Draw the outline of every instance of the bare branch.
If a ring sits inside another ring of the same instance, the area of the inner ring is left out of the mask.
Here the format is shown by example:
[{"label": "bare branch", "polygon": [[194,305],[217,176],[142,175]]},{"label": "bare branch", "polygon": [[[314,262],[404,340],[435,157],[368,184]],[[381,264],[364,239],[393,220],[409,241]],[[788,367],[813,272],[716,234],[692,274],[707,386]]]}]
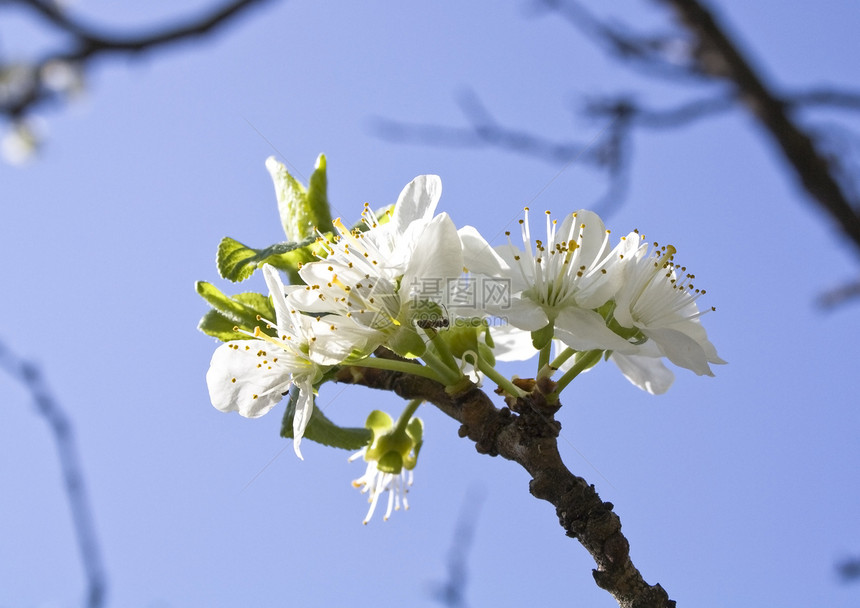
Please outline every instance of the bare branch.
[{"label": "bare branch", "polygon": [[650,109],[633,102],[629,96],[618,96],[593,100],[586,103],[585,114],[596,117],[613,119],[621,117],[626,118],[631,127],[639,126],[652,129],[680,128],[705,118],[731,110],[735,104],[735,98],[725,95],[686,102],[673,108],[661,109]]},{"label": "bare branch", "polygon": [[817,303],[820,307],[826,310],[831,310],[848,302],[860,298],[860,281],[848,283],[826,292],[818,298]]},{"label": "bare branch", "polygon": [[[262,4],[269,0],[235,0],[194,19],[190,19],[177,25],[152,28],[149,32],[126,35],[111,33],[84,24],[76,20],[48,0],[17,0],[17,4],[32,10],[42,19],[64,34],[64,49],[49,52],[31,66],[34,74],[38,74],[49,64],[59,62],[82,66],[97,56],[110,55],[137,54],[163,48],[176,43],[190,40],[209,34],[254,6]],[[18,120],[35,107],[59,98],[56,92],[42,85],[39,78],[35,78],[31,87],[13,99],[5,100],[0,104],[0,113]]]},{"label": "bare branch", "polygon": [[847,583],[850,582],[860,581],[860,558],[853,558],[844,560],[837,564],[837,571],[842,581]]},{"label": "bare branch", "polygon": [[454,127],[424,123],[410,123],[377,118],[372,121],[371,128],[378,137],[395,143],[415,143],[446,147],[469,148],[494,147],[514,151],[552,162],[566,162],[580,155],[587,146],[574,142],[556,142],[530,133],[501,126],[486,115],[482,117],[477,115],[477,107],[463,108],[467,116],[473,120],[472,125],[467,127]]},{"label": "bare branch", "polygon": [[486,107],[473,92],[459,97],[459,105],[471,123],[471,127],[455,127],[427,124],[407,123],[377,118],[372,125],[378,137],[397,143],[415,143],[448,147],[493,147],[560,164],[577,160],[591,164],[607,172],[608,190],[590,207],[606,216],[624,199],[629,183],[629,171],[632,161],[632,134],[635,127],[655,128],[678,128],[713,115],[730,110],[734,104],[734,99],[727,95],[695,100],[667,110],[648,109],[636,104],[631,97],[622,95],[588,101],[585,106],[584,114],[607,124],[596,141],[587,144],[575,142],[554,141],[528,132],[503,126],[494,119]]},{"label": "bare branch", "polygon": [[857,210],[858,201],[853,201],[835,176],[844,172],[839,165],[839,159],[822,155],[812,136],[790,117],[788,104],[767,86],[764,80],[704,5],[696,0],[656,0],[673,9],[681,23],[697,41],[695,55],[701,71],[728,83],[736,90],[738,100],[771,138],[810,197],[836,221],[844,233],[860,252],[860,215]]},{"label": "bare branch", "polygon": [[467,605],[465,594],[468,579],[467,574],[468,570],[467,555],[472,543],[477,523],[478,516],[484,497],[484,491],[472,488],[468,492],[460,513],[456,526],[447,562],[448,577],[444,584],[438,585],[434,594],[434,598],[444,605],[453,608],[463,608]]},{"label": "bare branch", "polygon": [[655,34],[634,33],[628,26],[602,21],[589,12],[584,6],[575,0],[534,0],[534,7],[555,12],[617,59],[623,64],[632,64],[639,70],[645,70],[651,75],[662,77],[677,82],[686,80],[701,83],[705,76],[698,71],[698,67],[688,52],[689,43],[678,32]]},{"label": "bare branch", "polygon": [[77,61],[99,53],[137,53],[206,35],[238,14],[255,5],[261,4],[268,0],[235,0],[202,16],[173,27],[154,28],[152,32],[132,35],[118,35],[98,32],[75,21],[58,9],[55,4],[42,0],[27,0],[25,3],[62,30],[74,36],[76,49],[53,56],[52,59]]},{"label": "bare branch", "polygon": [[33,364],[18,357],[0,342],[0,366],[28,390],[40,415],[44,417],[52,432],[57,449],[64,481],[64,487],[69,503],[76,537],[87,582],[87,594],[86,607],[91,608],[101,608],[106,600],[107,580],[104,572],[92,514],[87,496],[83,473],[71,421],[50,392],[38,368]]},{"label": "bare branch", "polygon": [[444,385],[427,379],[388,370],[343,366],[334,377],[335,381],[391,391],[406,399],[421,398],[433,404],[460,423],[459,435],[473,440],[479,453],[501,457],[519,463],[532,477],[529,488],[533,496],[551,503],[556,509],[560,524],[567,535],[578,540],[592,556],[598,567],[592,572],[597,585],[612,594],[621,608],[674,608],[675,604],[659,584],[651,586],[645,581],[630,559],[628,542],[621,532],[621,524],[612,504],[602,501],[592,485],[569,471],[562,462],[556,441],[562,425],[553,418],[560,405],[548,403],[544,395],[552,391],[554,384],[550,381],[540,382],[532,393],[521,399],[507,398],[508,406],[498,410],[484,392],[474,387],[459,395],[448,395]]},{"label": "bare branch", "polygon": [[[608,171],[610,178],[609,200],[617,202],[618,196],[624,189],[630,155],[631,130],[636,127],[653,128],[676,128],[730,109],[738,105],[746,109],[774,142],[799,183],[813,201],[833,218],[846,236],[860,253],[860,195],[857,191],[857,174],[843,155],[826,148],[834,137],[825,137],[802,125],[792,115],[793,111],[811,108],[836,108],[854,111],[860,109],[860,93],[827,88],[778,95],[766,82],[701,2],[694,0],[657,0],[675,13],[686,34],[651,36],[631,33],[630,29],[600,21],[575,0],[535,0],[536,7],[558,12],[623,63],[654,68],[662,75],[695,75],[728,88],[729,92],[713,95],[664,110],[647,109],[622,96],[593,101],[586,106],[586,115],[614,120],[618,123],[584,160]],[[473,124],[471,128],[454,128],[424,124],[412,125],[387,121],[378,123],[377,132],[389,140],[460,146],[495,146],[554,162],[564,162],[583,153],[582,144],[558,143],[523,131],[510,129],[488,120],[483,106],[477,106],[480,113],[466,112]]]},{"label": "bare branch", "polygon": [[473,121],[472,127],[452,127],[439,125],[408,123],[378,118],[373,122],[372,127],[378,137],[395,143],[416,143],[446,147],[474,148],[491,147],[510,151],[557,164],[571,163],[577,161],[591,164],[607,172],[609,185],[606,192],[590,207],[606,216],[624,198],[628,182],[630,162],[629,143],[629,117],[617,113],[610,117],[610,121],[595,141],[589,143],[567,142],[558,142],[523,131],[513,129],[499,125],[480,104],[472,104],[463,110]]},{"label": "bare branch", "polygon": [[808,91],[788,94],[785,97],[785,102],[787,106],[793,109],[811,107],[824,107],[849,110],[860,110],[860,92],[838,90],[834,89],[813,89]]}]

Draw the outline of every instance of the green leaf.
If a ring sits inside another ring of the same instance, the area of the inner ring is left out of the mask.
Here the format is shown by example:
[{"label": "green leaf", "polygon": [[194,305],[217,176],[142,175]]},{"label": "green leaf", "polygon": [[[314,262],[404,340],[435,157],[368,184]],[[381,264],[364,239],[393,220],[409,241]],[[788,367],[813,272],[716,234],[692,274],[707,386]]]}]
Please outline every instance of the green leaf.
[{"label": "green leaf", "polygon": [[327,193],[326,159],[324,155],[319,155],[307,189],[288,172],[285,165],[279,162],[273,157],[267,158],[266,167],[273,179],[282,226],[288,239],[292,241],[300,241],[314,234],[317,227],[324,231],[330,230],[331,218]]},{"label": "green leaf", "polygon": [[[357,450],[368,445],[372,437],[371,431],[362,427],[340,427],[328,419],[314,403],[312,415],[306,428],[303,437],[326,446],[350,450]],[[282,422],[281,436],[289,439],[293,438],[293,419],[299,392],[297,387],[293,386],[290,392],[290,398]]]},{"label": "green leaf", "polygon": [[235,330],[236,324],[230,319],[226,317],[218,311],[213,309],[208,312],[203,316],[198,325],[198,329],[204,333],[224,342],[234,340],[247,339],[248,336]]},{"label": "green leaf", "polygon": [[260,326],[262,331],[271,335],[276,335],[274,329],[265,327],[265,323],[259,322],[258,317],[275,321],[275,312],[268,297],[261,294],[251,292],[238,294],[232,297],[227,296],[210,283],[200,281],[195,284],[196,290],[215,310],[209,311],[201,320],[198,327],[203,332],[225,341],[236,339],[245,339],[249,336],[233,330],[237,326],[251,332],[256,326]]},{"label": "green leaf", "polygon": [[[329,201],[327,195],[327,162],[324,154],[320,154],[315,165],[315,169],[310,178],[307,193],[307,205],[309,209],[309,219],[315,227],[319,228],[323,232],[331,231],[332,221]],[[307,234],[313,234],[313,230]]]},{"label": "green leaf", "polygon": [[291,270],[292,266],[286,264],[284,255],[298,249],[312,245],[316,241],[315,237],[311,236],[299,242],[285,242],[273,245],[264,249],[257,249],[251,248],[229,237],[225,237],[219,245],[216,258],[216,262],[219,273],[222,277],[234,282],[240,282],[251,276],[256,268],[265,263],[269,263],[283,270]]}]

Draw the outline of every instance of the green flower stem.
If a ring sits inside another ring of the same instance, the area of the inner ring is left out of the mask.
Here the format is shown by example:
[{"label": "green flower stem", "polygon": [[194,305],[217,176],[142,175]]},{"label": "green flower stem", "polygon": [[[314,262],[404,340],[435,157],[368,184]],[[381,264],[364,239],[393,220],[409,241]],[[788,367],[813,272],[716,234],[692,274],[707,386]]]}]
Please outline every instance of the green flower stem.
[{"label": "green flower stem", "polygon": [[509,394],[516,397],[522,397],[526,395],[526,392],[515,385],[508,379],[502,375],[489,363],[477,356],[476,367],[489,378],[499,387]]},{"label": "green flower stem", "polygon": [[437,374],[440,382],[447,386],[453,385],[459,381],[461,376],[459,369],[453,369],[447,365],[435,354],[429,348],[421,355],[421,359],[426,363],[427,367],[432,368]]},{"label": "green flower stem", "polygon": [[419,406],[423,403],[423,399],[414,399],[409,402],[406,407],[400,415],[393,428],[391,433],[405,433],[408,424],[417,410]]},{"label": "green flower stem", "polygon": [[592,350],[583,353],[575,363],[559,380],[556,385],[556,389],[553,391],[552,396],[558,397],[562,390],[577,376],[583,371],[589,368],[597,362],[598,362],[603,353],[603,350]]},{"label": "green flower stem", "polygon": [[431,343],[436,350],[442,362],[454,371],[457,371],[459,378],[459,367],[454,356],[451,351],[448,345],[435,329],[431,328],[423,328],[424,333],[431,339]]},{"label": "green flower stem", "polygon": [[542,371],[548,364],[550,360],[552,344],[551,340],[539,351],[538,368],[537,366],[538,371],[537,375],[540,376]]},{"label": "green flower stem", "polygon": [[564,362],[577,353],[577,351],[571,348],[567,347],[558,355],[548,365],[555,370],[559,369]]},{"label": "green flower stem", "polygon": [[443,384],[447,384],[442,377],[434,368],[404,361],[374,357],[367,357],[367,358],[354,362],[348,364],[354,367],[362,367],[380,369],[385,369],[410,374],[427,378]]}]

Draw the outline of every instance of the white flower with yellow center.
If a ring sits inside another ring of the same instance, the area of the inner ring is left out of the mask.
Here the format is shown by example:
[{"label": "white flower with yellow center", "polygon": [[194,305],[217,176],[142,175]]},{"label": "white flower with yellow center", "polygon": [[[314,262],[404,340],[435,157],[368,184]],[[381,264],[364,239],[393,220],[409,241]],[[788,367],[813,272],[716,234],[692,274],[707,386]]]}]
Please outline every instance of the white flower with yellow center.
[{"label": "white flower with yellow center", "polygon": [[[670,245],[661,247],[655,242],[649,254],[649,246],[638,233],[631,233],[624,244],[626,262],[623,266],[623,284],[616,295],[613,317],[621,327],[636,330],[646,339],[640,348],[640,352],[633,354],[647,357],[664,356],[676,365],[689,369],[699,375],[714,376],[708,364],[724,364],[701,324],[700,317],[711,309],[700,311],[696,302],[706,292],[694,287],[695,276],[674,262],[675,248]],[[647,375],[641,367],[643,360],[636,357],[625,358],[623,352],[619,365],[629,378],[625,365],[633,376],[638,373]]]},{"label": "white flower with yellow center", "polygon": [[[303,265],[298,273],[307,285],[290,293],[290,303],[300,310],[333,314],[351,319],[360,330],[364,331],[368,344],[381,344],[391,339],[404,340],[410,345],[389,344],[395,351],[409,356],[415,347],[423,344],[411,325],[415,314],[442,300],[447,279],[459,277],[463,269],[460,240],[452,220],[445,213],[432,217],[441,187],[436,176],[421,176],[408,185],[399,198],[387,223],[379,223],[367,207],[363,215],[368,227],[366,231],[349,231],[339,219],[333,223],[338,233],[334,242],[328,245],[329,255],[323,260]],[[438,293],[418,293],[429,281],[441,288]]]},{"label": "white flower with yellow center", "polygon": [[276,269],[265,264],[263,273],[271,295],[276,314],[276,322],[264,321],[277,330],[277,337],[270,336],[257,327],[247,340],[233,340],[218,347],[213,355],[206,378],[212,404],[222,412],[236,411],[244,417],[256,418],[268,413],[286,394],[294,383],[299,389],[299,397],[293,422],[294,446],[297,455],[301,458],[300,442],[312,412],[314,386],[331,366],[340,363],[362,345],[362,337],[349,326],[342,327],[339,320],[331,318],[318,318],[300,314],[287,304],[284,286]]},{"label": "white flower with yellow center", "polygon": [[466,227],[459,231],[463,247],[465,266],[472,274],[510,281],[511,300],[500,303],[485,304],[487,313],[507,319],[508,323],[523,330],[534,331],[554,327],[554,335],[574,350],[630,350],[630,344],[607,328],[605,321],[595,310],[612,298],[619,282],[618,261],[609,243],[609,232],[595,213],[583,209],[569,215],[559,225],[546,214],[546,240],[535,239],[533,249],[527,207],[524,220],[520,220],[523,250],[510,243],[493,249],[473,227]]}]

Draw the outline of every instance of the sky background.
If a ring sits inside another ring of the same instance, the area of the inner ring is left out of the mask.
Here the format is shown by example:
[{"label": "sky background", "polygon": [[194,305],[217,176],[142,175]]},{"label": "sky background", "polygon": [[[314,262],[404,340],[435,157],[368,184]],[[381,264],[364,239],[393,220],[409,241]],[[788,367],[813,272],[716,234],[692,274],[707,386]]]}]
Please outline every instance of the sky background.
[{"label": "sky background", "polygon": [[[365,200],[377,207],[394,202],[403,185],[420,173],[440,174],[444,189],[439,209],[500,243],[526,204],[561,215],[594,204],[605,188],[603,177],[576,162],[557,176],[561,166],[491,149],[450,149],[382,142],[371,130],[373,117],[464,126],[456,95],[471,86],[500,122],[547,136],[589,141],[605,125],[574,116],[577,98],[638,88],[645,102],[676,104],[696,91],[654,83],[613,63],[557,16],[533,14],[526,0],[416,3],[294,1],[265,4],[216,37],[131,60],[103,60],[89,76],[87,96],[63,111],[46,111],[47,143],[39,159],[24,167],[0,166],[0,239],[5,249],[0,302],[0,340],[16,353],[38,363],[75,426],[114,608],[153,608],[311,605],[433,606],[433,586],[446,580],[446,560],[461,511],[477,517],[468,563],[470,606],[615,606],[614,600],[592,583],[592,559],[577,542],[565,537],[551,506],[528,495],[528,475],[514,463],[477,454],[471,442],[457,438],[457,423],[424,405],[425,439],[407,511],[361,526],[368,505],[350,484],[365,468],[346,452],[303,443],[304,463],[278,435],[283,405],[257,421],[220,413],[210,406],[204,377],[216,342],[194,328],[208,307],[194,292],[195,280],[209,280],[229,293],[265,289],[260,275],[237,287],[218,278],[213,257],[223,235],[259,247],[283,240],[273,188],[263,162],[273,153],[307,177],[319,152],[327,153],[333,214],[355,221]],[[856,393],[860,310],[855,303],[825,314],[813,305],[818,294],[857,276],[857,256],[787,178],[782,164],[747,116],[735,111],[677,131],[637,134],[629,195],[605,221],[617,235],[638,227],[651,241],[672,242],[717,311],[704,319],[711,341],[728,364],[706,379],[680,369],[673,389],[659,398],[637,391],[609,364],[580,377],[565,393],[560,448],[566,464],[616,506],[636,565],[649,583],[661,583],[680,606],[858,606],[860,586],[840,583],[834,564],[860,552],[860,416]],[[0,373],[0,608],[80,607],[84,581],[52,438],[22,387]],[[725,0],[718,7],[773,82],[786,86],[831,84],[857,88],[858,4],[849,1],[795,2]],[[131,29],[177,16],[176,3],[80,0],[74,9],[95,22]],[[317,399],[328,416],[343,424],[361,424],[371,408],[400,412],[400,402],[388,394],[328,384]],[[21,13],[0,21],[0,53],[25,55],[43,40]],[[624,0],[613,4],[614,16],[646,29],[666,19],[652,3]],[[846,115],[817,114],[822,127]],[[505,372],[532,375],[532,366],[511,366]],[[207,5],[186,1],[183,16]]]}]

